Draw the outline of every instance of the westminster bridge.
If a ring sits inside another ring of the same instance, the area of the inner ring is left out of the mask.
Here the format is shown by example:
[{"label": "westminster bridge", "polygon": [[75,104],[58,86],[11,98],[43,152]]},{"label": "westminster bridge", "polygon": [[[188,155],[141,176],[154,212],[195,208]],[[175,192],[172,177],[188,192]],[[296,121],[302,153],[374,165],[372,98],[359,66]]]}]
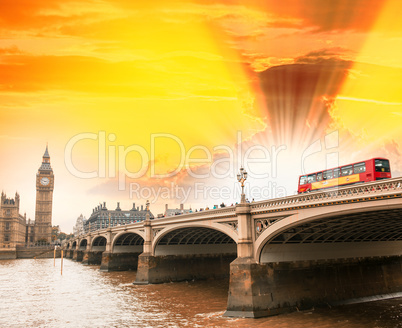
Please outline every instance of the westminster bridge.
[{"label": "westminster bridge", "polygon": [[100,265],[101,271],[126,270],[137,270],[135,284],[147,284],[230,276],[226,316],[255,317],[271,315],[325,304],[330,305],[374,299],[402,296],[402,177],[374,182],[251,203],[242,202],[234,206],[151,220],[125,225],[94,231],[70,240],[64,247],[67,256],[82,263]]}]

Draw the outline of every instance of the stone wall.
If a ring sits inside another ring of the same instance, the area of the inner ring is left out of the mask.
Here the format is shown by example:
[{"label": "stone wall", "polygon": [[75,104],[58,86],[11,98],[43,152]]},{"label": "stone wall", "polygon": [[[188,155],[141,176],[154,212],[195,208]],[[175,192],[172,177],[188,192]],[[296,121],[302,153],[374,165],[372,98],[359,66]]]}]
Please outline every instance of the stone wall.
[{"label": "stone wall", "polygon": [[141,253],[110,253],[106,251],[102,253],[102,257],[100,269],[102,271],[121,271],[136,270],[138,265],[138,258]]},{"label": "stone wall", "polygon": [[[54,249],[44,248],[17,248],[17,258],[21,259],[40,258],[53,258],[54,256]],[[61,257],[61,252],[60,250],[56,250],[56,257],[59,258]]]},{"label": "stone wall", "polygon": [[236,258],[236,254],[215,254],[213,255],[180,255],[176,256],[172,255],[158,256],[140,255],[139,260],[136,281],[136,283],[142,284],[147,283],[160,283],[198,279],[224,278],[229,276],[230,268],[230,263]]},{"label": "stone wall", "polygon": [[17,258],[17,254],[15,249],[4,249],[0,250],[0,260],[4,260],[15,259]]},{"label": "stone wall", "polygon": [[336,305],[348,302],[360,302],[377,298],[392,297],[402,293],[402,257],[391,257],[387,258],[363,259],[336,261],[280,263],[259,264],[245,259],[238,259],[231,264],[231,272],[227,316],[262,317],[292,311],[309,309],[318,306],[327,306]]}]

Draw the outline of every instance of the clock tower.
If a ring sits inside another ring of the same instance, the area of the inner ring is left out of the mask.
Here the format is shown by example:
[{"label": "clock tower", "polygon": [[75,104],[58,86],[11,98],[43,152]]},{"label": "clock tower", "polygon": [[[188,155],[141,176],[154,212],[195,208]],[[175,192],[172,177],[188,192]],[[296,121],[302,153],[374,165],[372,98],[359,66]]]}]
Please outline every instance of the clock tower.
[{"label": "clock tower", "polygon": [[35,221],[35,242],[44,242],[51,243],[52,219],[52,205],[54,182],[54,178],[53,171],[50,164],[50,157],[48,152],[48,148],[47,146],[44,154],[42,163],[36,175],[36,198]]}]

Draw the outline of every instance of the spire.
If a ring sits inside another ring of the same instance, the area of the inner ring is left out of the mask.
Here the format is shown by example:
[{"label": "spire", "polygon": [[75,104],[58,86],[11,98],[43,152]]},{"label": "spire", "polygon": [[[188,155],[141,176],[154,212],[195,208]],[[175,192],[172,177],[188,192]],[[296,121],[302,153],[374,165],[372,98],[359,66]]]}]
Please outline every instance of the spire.
[{"label": "spire", "polygon": [[46,149],[44,154],[43,157],[42,164],[39,169],[39,170],[44,171],[50,171],[52,170],[50,164],[50,156],[48,150],[48,145],[46,145]]},{"label": "spire", "polygon": [[50,158],[48,151],[48,145],[46,145],[46,149],[44,154],[43,157],[44,158]]}]

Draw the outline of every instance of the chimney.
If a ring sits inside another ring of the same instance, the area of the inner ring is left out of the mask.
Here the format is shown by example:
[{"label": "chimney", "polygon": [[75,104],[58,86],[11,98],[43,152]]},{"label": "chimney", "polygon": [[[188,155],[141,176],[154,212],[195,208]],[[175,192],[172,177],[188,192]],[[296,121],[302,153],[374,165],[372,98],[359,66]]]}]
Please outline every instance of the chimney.
[{"label": "chimney", "polygon": [[168,204],[165,204],[165,211],[169,210],[168,209]]},{"label": "chimney", "polygon": [[180,210],[182,210],[182,212],[184,208],[184,204],[181,203],[180,206]]}]

